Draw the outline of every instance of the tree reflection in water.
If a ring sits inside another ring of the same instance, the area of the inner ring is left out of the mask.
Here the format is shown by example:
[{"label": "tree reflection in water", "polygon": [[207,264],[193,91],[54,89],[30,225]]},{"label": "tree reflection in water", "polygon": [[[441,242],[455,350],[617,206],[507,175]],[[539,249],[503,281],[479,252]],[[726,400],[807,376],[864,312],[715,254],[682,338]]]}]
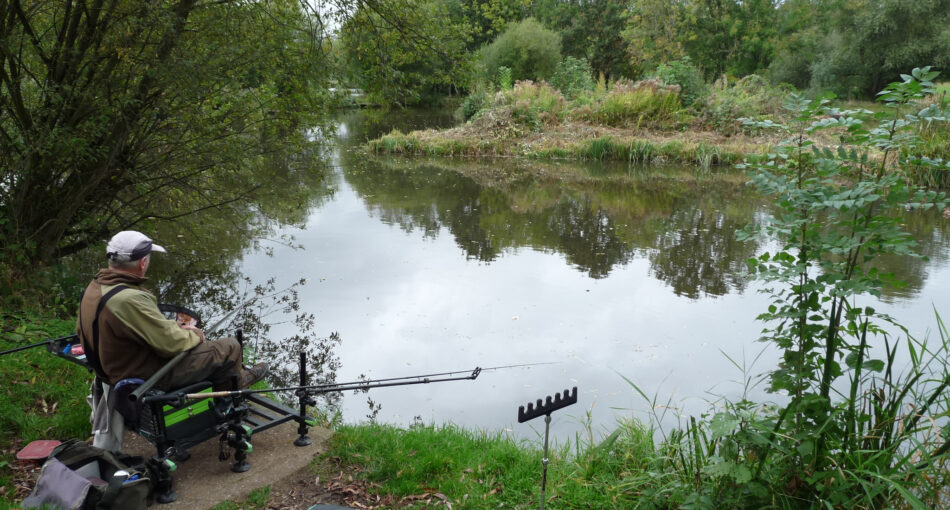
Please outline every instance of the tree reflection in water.
[{"label": "tree reflection in water", "polygon": [[[702,295],[719,296],[745,287],[742,272],[745,260],[757,253],[758,243],[737,241],[735,234],[762,205],[749,195],[739,179],[703,176],[684,169],[667,180],[655,175],[617,179],[608,182],[567,183],[527,178],[514,168],[510,180],[481,183],[454,170],[451,160],[439,164],[382,158],[345,165],[345,179],[362,196],[373,215],[408,232],[421,231],[424,236],[433,237],[443,228],[449,231],[468,258],[491,262],[505,251],[526,247],[563,254],[568,262],[593,278],[606,278],[614,267],[625,265],[639,255],[650,260],[653,276],[670,285],[678,295],[696,299]],[[721,203],[730,203],[729,208],[715,209]]]}]

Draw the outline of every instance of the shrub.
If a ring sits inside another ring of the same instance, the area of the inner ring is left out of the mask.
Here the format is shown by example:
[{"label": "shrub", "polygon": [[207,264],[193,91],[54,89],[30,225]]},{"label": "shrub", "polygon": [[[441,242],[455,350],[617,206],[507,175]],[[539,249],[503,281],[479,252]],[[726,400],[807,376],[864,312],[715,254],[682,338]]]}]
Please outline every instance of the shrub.
[{"label": "shrub", "polygon": [[680,98],[685,106],[691,106],[706,95],[707,87],[701,71],[694,65],[688,56],[681,59],[675,60],[667,64],[660,64],[652,76],[669,85],[678,85],[680,89]]},{"label": "shrub", "polygon": [[546,112],[553,115],[558,116],[563,109],[565,102],[564,96],[559,92],[546,83],[542,82],[537,84],[530,81],[519,81],[514,86],[510,92],[504,95],[506,101],[510,103],[522,102],[526,104],[531,108],[539,112]]},{"label": "shrub", "polygon": [[481,111],[490,104],[491,94],[489,90],[482,86],[477,86],[465,97],[456,111],[456,116],[464,121],[468,121],[477,115]]},{"label": "shrub", "polygon": [[790,87],[786,85],[773,86],[765,79],[757,75],[749,75],[730,85],[724,80],[716,81],[706,99],[706,103],[701,116],[702,123],[709,127],[726,134],[733,134],[739,131],[743,127],[737,119],[742,118],[760,119],[765,116],[779,114],[784,97],[789,93]]},{"label": "shrub", "polygon": [[550,77],[561,58],[560,51],[561,43],[559,34],[545,28],[532,17],[517,23],[512,24],[487,47],[483,50],[482,59],[488,77],[497,77],[500,66],[510,67],[512,80],[538,80]]},{"label": "shrub", "polygon": [[592,76],[593,72],[589,64],[586,59],[579,59],[568,56],[558,63],[551,78],[551,85],[562,92],[567,98],[572,99],[582,92],[592,91],[595,85]]},{"label": "shrub", "polygon": [[558,123],[566,102],[562,94],[544,82],[536,83],[529,81],[518,81],[510,91],[499,91],[495,96],[491,109],[485,113],[476,117],[476,123],[480,128],[492,131],[505,130],[508,136],[519,136],[524,133],[524,127],[534,130],[539,129],[542,124],[554,124]]},{"label": "shrub", "polygon": [[594,118],[588,119],[608,125],[616,126],[625,125],[640,125],[644,123],[655,124],[667,124],[675,119],[675,115],[681,108],[679,96],[680,88],[675,85],[666,85],[658,80],[643,80],[632,84],[626,81],[619,81],[614,83],[609,91],[598,104],[594,105],[593,110]]}]

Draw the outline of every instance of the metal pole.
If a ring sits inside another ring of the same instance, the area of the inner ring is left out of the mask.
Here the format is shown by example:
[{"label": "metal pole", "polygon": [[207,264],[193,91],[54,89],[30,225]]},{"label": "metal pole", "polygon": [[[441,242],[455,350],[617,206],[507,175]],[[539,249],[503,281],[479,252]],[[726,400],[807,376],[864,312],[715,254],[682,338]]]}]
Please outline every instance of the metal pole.
[{"label": "metal pole", "polygon": [[548,449],[549,427],[551,420],[551,415],[547,414],[545,417],[545,428],[544,449],[542,461],[543,470],[542,473],[542,479],[540,503],[540,510],[544,510],[545,504],[545,495],[547,471],[549,461],[548,454]]}]

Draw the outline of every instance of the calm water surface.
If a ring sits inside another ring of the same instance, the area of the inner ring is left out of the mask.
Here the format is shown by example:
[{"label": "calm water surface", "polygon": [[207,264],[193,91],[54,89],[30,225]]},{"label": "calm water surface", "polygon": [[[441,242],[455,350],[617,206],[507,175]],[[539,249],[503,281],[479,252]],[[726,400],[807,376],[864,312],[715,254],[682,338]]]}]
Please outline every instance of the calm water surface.
[{"label": "calm water surface", "polygon": [[[376,378],[533,363],[550,364],[485,371],[478,380],[375,390],[343,399],[344,420],[361,421],[369,411],[367,396],[381,406],[377,420],[397,424],[452,422],[473,428],[510,431],[514,436],[532,438],[543,432],[543,420],[517,424],[517,406],[577,385],[579,404],[553,414],[552,433],[563,442],[585,432],[588,420],[597,437],[614,427],[619,416],[645,418],[652,407],[628,384],[627,379],[674,413],[702,413],[719,395],[740,396],[744,390],[743,380],[769,370],[775,355],[755,340],[763,325],[754,320],[767,302],[743,276],[744,260],[770,247],[769,242],[738,243],[735,230],[768,218],[769,208],[735,177],[723,178],[684,168],[633,169],[623,165],[577,165],[573,170],[601,175],[616,173],[637,176],[636,185],[621,190],[560,187],[528,176],[500,184],[464,177],[455,170],[464,165],[483,165],[486,173],[500,165],[545,165],[504,160],[486,162],[375,158],[351,151],[352,146],[395,127],[406,129],[450,125],[447,115],[411,113],[394,115],[351,114],[341,119],[338,152],[334,154],[336,192],[331,200],[311,209],[304,228],[285,228],[305,249],[278,244],[244,254],[242,272],[251,275],[273,275],[286,284],[304,276],[309,282],[300,293],[303,306],[316,315],[321,336],[335,331],[341,335],[339,382],[363,375]],[[911,283],[877,304],[922,336],[934,323],[934,307],[950,318],[950,269],[947,262],[950,219],[920,215],[906,218],[907,225],[921,241],[929,261],[884,261]],[[757,398],[771,398],[755,385],[749,391]]]}]

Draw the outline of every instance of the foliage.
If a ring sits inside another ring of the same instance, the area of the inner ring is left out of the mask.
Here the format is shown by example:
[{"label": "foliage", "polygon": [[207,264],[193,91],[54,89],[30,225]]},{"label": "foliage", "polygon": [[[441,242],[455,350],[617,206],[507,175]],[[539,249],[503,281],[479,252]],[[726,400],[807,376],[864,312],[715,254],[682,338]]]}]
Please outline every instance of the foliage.
[{"label": "foliage", "polygon": [[485,108],[490,105],[493,94],[487,86],[476,85],[473,89],[463,100],[455,113],[463,121],[469,121]]},{"label": "foliage", "polygon": [[[1,41],[0,112],[0,239],[3,261],[17,273],[82,249],[123,228],[147,229],[158,222],[168,222],[206,208],[246,210],[246,200],[276,190],[263,188],[253,172],[275,160],[294,166],[292,154],[307,154],[310,144],[300,125],[313,125],[330,102],[322,92],[322,35],[308,13],[296,1],[254,2],[224,1],[201,5],[193,0],[147,4],[128,0],[119,0],[94,11],[68,2],[39,1],[26,11],[5,3],[0,9],[9,22]],[[223,183],[228,183],[231,193],[220,192]]]},{"label": "foliage", "polygon": [[529,81],[518,81],[511,90],[498,92],[494,100],[493,109],[502,110],[508,115],[514,124],[525,126],[533,130],[539,129],[542,124],[555,124],[559,122],[560,116],[565,105],[565,99],[560,92],[543,82],[539,84]]},{"label": "foliage", "polygon": [[652,76],[669,85],[676,85],[680,87],[680,96],[684,106],[692,106],[705,96],[707,87],[700,71],[688,56],[681,59],[673,60],[668,63],[660,64]]},{"label": "foliage", "polygon": [[591,67],[586,60],[567,56],[558,63],[551,77],[550,84],[561,92],[566,98],[571,99],[583,92],[588,92],[594,90],[594,84]]},{"label": "foliage", "polygon": [[522,21],[528,14],[532,0],[447,0],[447,5],[450,11],[459,19],[463,19],[465,24],[470,28],[472,38],[467,47],[471,52],[477,50],[494,39],[512,24]]},{"label": "foliage", "polygon": [[503,66],[510,68],[513,81],[546,79],[551,75],[561,58],[560,49],[560,37],[554,32],[545,28],[532,17],[523,21],[512,24],[488,46],[482,51],[482,60],[488,76],[493,77],[498,75],[498,69]]},{"label": "foliage", "polygon": [[[374,492],[387,499],[386,505],[409,502],[425,491],[455,508],[474,509],[506,507],[521,508],[536,506],[542,453],[535,445],[520,445],[503,434],[467,431],[450,425],[438,427],[419,424],[404,430],[388,426],[370,424],[340,427],[333,436],[326,459],[337,465],[356,469],[359,477],[370,482]],[[618,490],[617,483],[624,474],[642,471],[652,456],[653,443],[650,430],[632,420],[621,423],[613,433],[599,442],[581,438],[573,445],[556,446],[550,450],[546,492],[566,508],[604,508],[631,507],[635,500],[634,495]]]},{"label": "foliage", "polygon": [[694,0],[683,2],[666,2],[655,0],[637,0],[633,6],[633,13],[624,34],[634,59],[642,70],[688,55],[702,69],[705,79],[712,80],[726,73],[742,76],[766,68],[771,60],[776,11],[772,0],[741,1],[737,0]]},{"label": "foliage", "polygon": [[[919,140],[914,131],[921,118],[907,109],[932,91],[935,73],[924,67],[887,86],[878,96],[891,112],[877,114],[878,127],[866,128],[870,111],[830,111],[827,98],[808,100],[792,94],[784,104],[793,119],[788,126],[769,121],[745,121],[755,127],[781,130],[792,138],[767,157],[748,161],[753,183],[761,192],[777,198],[780,212],[764,230],[782,241],[780,250],[748,261],[754,275],[766,282],[774,303],[758,317],[769,324],[761,337],[781,349],[782,361],[770,375],[770,389],[788,395],[791,402],[763,419],[744,418],[733,412],[711,423],[713,438],[732,441],[707,449],[710,463],[702,471],[714,477],[728,475],[733,483],[764,483],[775,491],[775,482],[761,479],[763,472],[786,485],[782,497],[827,502],[832,506],[878,506],[902,499],[918,507],[922,499],[935,506],[940,496],[927,480],[946,472],[946,451],[925,418],[950,412],[940,396],[950,382],[946,353],[946,336],[936,348],[909,338],[906,344],[912,366],[900,377],[889,326],[898,326],[892,318],[856,302],[861,296],[876,295],[894,279],[869,263],[883,254],[914,256],[913,242],[901,228],[898,210],[946,206],[945,194],[907,188],[898,170],[910,163]],[[835,150],[817,146],[810,137],[826,129],[844,129],[843,144]],[[884,338],[883,359],[872,354],[873,337]],[[736,471],[737,466],[755,465],[755,470]],[[744,424],[751,428],[749,437],[743,437]]]},{"label": "foliage", "polygon": [[594,120],[610,126],[639,126],[643,125],[668,126],[675,120],[677,112],[682,108],[679,97],[680,89],[675,85],[667,85],[657,80],[643,80],[635,83],[620,81],[612,84],[607,94],[598,102],[593,105],[589,120]]},{"label": "foliage", "polygon": [[680,34],[682,30],[681,18],[683,14],[683,4],[679,2],[670,2],[666,0],[637,0],[631,3],[631,12],[626,26],[622,33],[627,46],[633,68],[633,73],[638,75],[648,70],[656,68],[659,64],[684,57],[686,53],[682,46]]},{"label": "foliage", "polygon": [[562,38],[562,53],[567,56],[588,61],[594,72],[604,75],[607,79],[634,78],[622,32],[626,24],[629,11],[627,3],[616,0],[595,0],[591,1],[571,0],[537,0],[532,4],[534,16],[546,26],[559,33]]},{"label": "foliage", "polygon": [[828,32],[821,40],[811,70],[810,86],[819,90],[831,90],[841,95],[867,97],[882,89],[885,84],[897,78],[900,72],[922,62],[945,68],[950,66],[950,0],[927,0],[915,2],[906,2],[899,0],[845,0],[833,13]]},{"label": "foliage", "polygon": [[801,90],[809,88],[811,80],[811,68],[817,57],[818,47],[822,40],[829,32],[833,16],[829,15],[840,8],[841,0],[789,0],[779,4],[777,8],[777,32],[774,41],[774,54],[768,70],[768,77],[774,83],[788,83]]},{"label": "foliage", "polygon": [[737,119],[744,118],[760,119],[769,115],[778,115],[781,111],[782,100],[789,92],[786,86],[773,86],[763,78],[757,75],[749,75],[733,83],[726,80],[717,81],[709,90],[701,116],[702,123],[724,134],[735,134],[744,127]]},{"label": "foliage", "polygon": [[[341,27],[339,40],[348,82],[363,89],[376,103],[407,105],[437,102],[442,96],[469,88],[473,59],[466,49],[472,36],[470,26],[458,15],[452,13],[448,4],[439,0],[399,0],[378,5],[374,3],[360,3],[356,11]],[[388,23],[392,19],[400,19],[398,24]]]},{"label": "foliage", "polygon": [[511,69],[505,66],[500,66],[497,70],[497,84],[499,88],[503,91],[511,90],[513,86],[512,73]]}]

